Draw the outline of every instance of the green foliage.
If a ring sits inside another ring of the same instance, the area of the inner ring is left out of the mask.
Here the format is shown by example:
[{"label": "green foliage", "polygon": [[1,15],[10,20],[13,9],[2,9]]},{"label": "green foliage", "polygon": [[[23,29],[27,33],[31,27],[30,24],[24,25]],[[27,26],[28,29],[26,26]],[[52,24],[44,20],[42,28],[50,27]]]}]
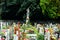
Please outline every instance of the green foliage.
[{"label": "green foliage", "polygon": [[35,31],[33,32],[38,35],[38,30],[34,27],[31,28]]},{"label": "green foliage", "polygon": [[48,15],[50,18],[57,18],[60,14],[58,16],[57,10],[60,5],[57,4],[59,4],[59,0],[40,0],[40,7],[41,5],[43,15],[47,14],[46,13],[46,10]]},{"label": "green foliage", "polygon": [[38,36],[37,40],[44,40],[44,35],[40,35],[42,34],[38,35]]},{"label": "green foliage", "polygon": [[28,27],[25,23],[25,25],[20,26],[23,28],[21,29],[28,30],[33,30],[35,34],[39,35],[38,34],[38,30],[36,29],[37,28],[31,25],[28,25]]}]

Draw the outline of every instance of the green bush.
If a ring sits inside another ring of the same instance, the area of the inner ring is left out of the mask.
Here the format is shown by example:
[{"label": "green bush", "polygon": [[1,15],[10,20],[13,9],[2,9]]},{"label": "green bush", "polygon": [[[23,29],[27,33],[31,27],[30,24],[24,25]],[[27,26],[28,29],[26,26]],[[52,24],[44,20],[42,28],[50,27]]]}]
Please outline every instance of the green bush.
[{"label": "green bush", "polygon": [[40,35],[42,34],[38,35],[37,40],[44,40],[44,35]]}]

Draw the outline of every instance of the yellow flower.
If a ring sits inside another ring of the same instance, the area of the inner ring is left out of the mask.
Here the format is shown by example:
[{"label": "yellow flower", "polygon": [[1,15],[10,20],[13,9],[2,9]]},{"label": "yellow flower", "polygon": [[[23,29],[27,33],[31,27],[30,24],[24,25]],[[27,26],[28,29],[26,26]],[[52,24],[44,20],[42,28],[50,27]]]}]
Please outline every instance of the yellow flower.
[{"label": "yellow flower", "polygon": [[53,33],[53,29],[51,28],[48,29],[50,33]]}]

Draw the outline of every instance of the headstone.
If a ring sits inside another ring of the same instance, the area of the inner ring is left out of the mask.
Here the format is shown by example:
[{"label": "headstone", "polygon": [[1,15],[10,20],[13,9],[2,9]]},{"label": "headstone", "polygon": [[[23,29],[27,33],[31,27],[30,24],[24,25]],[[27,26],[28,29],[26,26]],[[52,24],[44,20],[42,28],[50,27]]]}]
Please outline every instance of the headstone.
[{"label": "headstone", "polygon": [[41,24],[37,24],[37,29],[39,33],[40,27],[39,29],[40,25]]},{"label": "headstone", "polygon": [[43,27],[38,27],[40,28],[39,32],[40,34],[44,34],[44,30]]}]

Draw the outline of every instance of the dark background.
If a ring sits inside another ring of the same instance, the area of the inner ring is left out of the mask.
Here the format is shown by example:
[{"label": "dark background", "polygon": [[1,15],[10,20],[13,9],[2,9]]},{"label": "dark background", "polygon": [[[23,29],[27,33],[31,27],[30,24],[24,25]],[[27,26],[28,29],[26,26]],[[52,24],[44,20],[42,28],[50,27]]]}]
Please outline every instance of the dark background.
[{"label": "dark background", "polygon": [[[7,1],[5,0],[3,1],[1,2],[3,2],[2,7],[1,20],[20,20],[24,22],[26,21],[26,9],[29,8],[30,10],[30,22],[38,22],[39,24],[39,21],[49,22],[47,21],[54,22],[52,21],[56,22],[60,22],[59,19],[60,21],[59,17],[60,18],[59,16],[57,19],[53,18],[50,18],[48,15],[48,14],[43,15],[42,12],[42,8],[39,6],[40,0],[35,0],[31,1],[27,0],[19,0],[21,1],[18,0],[14,3],[13,4],[14,0],[13,2],[11,1],[7,3]],[[21,6],[22,5],[24,6]],[[47,12],[46,11],[46,13],[47,13]]]}]

